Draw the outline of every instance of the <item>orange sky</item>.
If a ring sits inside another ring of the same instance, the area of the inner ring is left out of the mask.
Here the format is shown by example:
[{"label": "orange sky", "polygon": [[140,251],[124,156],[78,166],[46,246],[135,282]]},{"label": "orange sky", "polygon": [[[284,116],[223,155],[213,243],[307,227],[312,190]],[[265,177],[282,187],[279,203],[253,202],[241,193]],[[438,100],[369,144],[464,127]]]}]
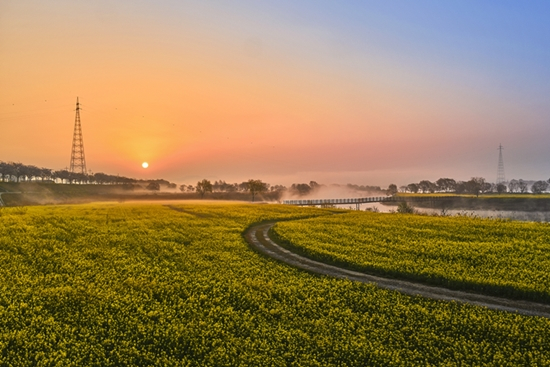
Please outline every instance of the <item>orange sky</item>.
[{"label": "orange sky", "polygon": [[[548,144],[548,70],[548,37],[530,38],[533,24],[546,28],[542,19],[518,20],[513,25],[524,32],[512,38],[484,26],[484,22],[503,23],[510,9],[497,16],[472,18],[472,9],[448,9],[433,7],[438,2],[421,2],[413,9],[352,2],[331,3],[288,2],[272,5],[243,1],[226,4],[206,1],[186,2],[95,2],[10,0],[0,3],[0,125],[3,141],[0,147],[0,159],[59,169],[69,166],[76,97],[80,98],[87,168],[93,171],[139,178],[165,178],[177,183],[194,183],[201,178],[237,182],[257,177],[273,184],[299,182],[348,183],[386,185],[390,183],[405,184],[423,179],[484,177],[495,180],[499,145],[503,143],[507,178],[549,179]],[[467,21],[468,26],[441,21],[446,17]],[[531,43],[519,57],[517,48],[529,37]],[[147,170],[140,168],[143,161],[151,163]]]}]

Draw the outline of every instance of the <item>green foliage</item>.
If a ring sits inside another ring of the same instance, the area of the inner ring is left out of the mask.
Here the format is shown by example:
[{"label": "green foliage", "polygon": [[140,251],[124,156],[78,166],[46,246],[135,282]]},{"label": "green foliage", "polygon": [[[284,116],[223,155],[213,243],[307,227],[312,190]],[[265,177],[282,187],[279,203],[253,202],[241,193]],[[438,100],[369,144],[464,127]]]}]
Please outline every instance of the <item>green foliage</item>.
[{"label": "green foliage", "polygon": [[242,238],[243,231],[253,223],[267,220],[301,218],[326,215],[326,210],[267,205],[155,205],[105,204],[95,205],[31,207],[22,213],[6,207],[0,219],[0,366],[124,366],[135,365],[200,366],[251,366],[480,365],[550,365],[550,320],[488,310],[480,307],[407,296],[370,285],[312,275],[261,256],[250,249]]},{"label": "green foliage", "polygon": [[279,223],[272,229],[281,242],[310,257],[363,271],[420,281],[460,289],[474,290],[500,296],[528,299],[550,303],[550,224],[481,219],[474,217],[438,217],[411,215],[392,215],[362,212],[353,212],[348,214],[307,220]]}]

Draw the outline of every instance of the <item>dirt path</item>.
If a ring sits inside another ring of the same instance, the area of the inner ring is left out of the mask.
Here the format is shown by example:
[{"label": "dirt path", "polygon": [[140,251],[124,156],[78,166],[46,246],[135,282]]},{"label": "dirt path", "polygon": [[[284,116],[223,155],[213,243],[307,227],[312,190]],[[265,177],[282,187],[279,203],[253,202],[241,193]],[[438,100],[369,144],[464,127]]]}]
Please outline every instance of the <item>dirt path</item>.
[{"label": "dirt path", "polygon": [[415,296],[416,295],[439,300],[454,301],[482,306],[492,309],[517,313],[525,315],[550,318],[550,305],[526,301],[513,300],[454,290],[421,284],[409,281],[384,278],[341,268],[316,261],[303,257],[281,247],[271,240],[268,235],[268,231],[276,223],[272,222],[253,226],[245,234],[245,238],[250,245],[259,252],[267,256],[298,268],[314,273],[353,280],[365,283],[373,283],[382,288],[398,291],[402,293]]}]

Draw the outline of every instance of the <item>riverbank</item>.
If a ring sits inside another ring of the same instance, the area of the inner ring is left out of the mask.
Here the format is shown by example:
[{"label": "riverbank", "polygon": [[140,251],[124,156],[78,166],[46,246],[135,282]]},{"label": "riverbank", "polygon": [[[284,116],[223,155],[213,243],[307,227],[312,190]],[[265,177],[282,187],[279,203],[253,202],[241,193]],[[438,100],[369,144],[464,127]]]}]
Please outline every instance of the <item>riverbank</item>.
[{"label": "riverbank", "polygon": [[[453,210],[477,210],[500,211],[512,211],[541,212],[550,211],[550,195],[543,195],[521,194],[508,195],[491,195],[475,197],[473,196],[432,196],[428,195],[424,196],[418,195],[400,195],[398,196],[414,207],[428,209],[435,209],[440,211]],[[383,205],[397,207],[400,202],[384,202]]]}]

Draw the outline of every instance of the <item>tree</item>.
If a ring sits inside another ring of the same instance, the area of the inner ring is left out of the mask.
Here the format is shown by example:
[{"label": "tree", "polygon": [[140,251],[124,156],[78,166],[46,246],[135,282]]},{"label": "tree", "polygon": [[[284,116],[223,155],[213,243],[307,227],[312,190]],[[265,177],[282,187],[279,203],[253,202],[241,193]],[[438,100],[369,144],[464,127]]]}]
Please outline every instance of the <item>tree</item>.
[{"label": "tree", "polygon": [[528,189],[528,183],[521,179],[518,182],[518,186],[520,193],[526,193]]},{"label": "tree", "polygon": [[8,178],[8,173],[10,168],[8,164],[9,163],[7,163],[0,161],[0,178],[1,176],[3,183],[6,179],[7,176]]},{"label": "tree", "polygon": [[270,191],[273,192],[279,191],[279,192],[287,190],[287,188],[283,185],[274,185],[270,187]]},{"label": "tree", "polygon": [[315,191],[319,189],[320,189],[321,185],[319,184],[315,181],[310,181],[309,186],[311,187],[311,191]]},{"label": "tree", "polygon": [[248,189],[248,182],[243,182],[239,184],[236,184],[237,190],[240,191],[247,191]]},{"label": "tree", "polygon": [[198,182],[196,186],[196,190],[200,195],[202,199],[207,191],[208,192],[212,193],[212,184],[209,180],[205,179],[202,179],[204,180]]},{"label": "tree", "polygon": [[481,192],[484,193],[489,193],[493,192],[496,188],[496,185],[491,183],[486,182],[482,184],[481,188]]},{"label": "tree", "polygon": [[67,170],[58,170],[60,171],[55,171],[53,174],[54,179],[56,178],[60,179],[62,183],[66,183],[64,182],[70,179],[70,172]]},{"label": "tree", "polygon": [[259,180],[257,180],[251,179],[247,181],[248,185],[248,190],[251,192],[252,196],[253,203],[255,199],[255,195],[262,192],[267,191],[267,184]]},{"label": "tree", "polygon": [[20,182],[20,177],[23,176],[23,172],[21,171],[24,171],[23,166],[21,163],[11,163],[12,168],[13,168],[12,172],[16,179],[16,182]]},{"label": "tree", "polygon": [[154,191],[158,191],[160,190],[160,186],[159,182],[153,181],[146,186],[147,191],[148,190]]},{"label": "tree", "polygon": [[419,182],[418,187],[423,193],[428,193],[426,192],[433,193],[436,189],[436,185],[428,180],[423,180]]},{"label": "tree", "polygon": [[289,189],[294,192],[301,196],[304,196],[310,193],[311,192],[311,188],[308,184],[302,183],[304,184],[292,184],[291,188]]},{"label": "tree", "polygon": [[407,185],[407,190],[412,193],[417,193],[419,190],[419,188],[417,184],[413,183]]},{"label": "tree", "polygon": [[486,191],[486,183],[484,178],[480,177],[472,177],[471,180],[465,183],[466,187],[466,191],[479,197],[479,194],[484,192],[485,189]]},{"label": "tree", "polygon": [[519,191],[519,184],[518,180],[514,179],[512,179],[508,184],[508,188],[510,192],[514,193]]},{"label": "tree", "polygon": [[40,176],[42,181],[44,181],[46,179],[51,179],[52,174],[52,170],[47,168],[41,168],[40,171]]},{"label": "tree", "polygon": [[458,181],[455,188],[455,193],[458,194],[462,194],[467,192],[467,187],[466,182],[462,181]]},{"label": "tree", "polygon": [[388,195],[392,196],[396,194],[397,194],[398,190],[396,185],[395,184],[391,184],[388,186],[387,193]]},{"label": "tree", "polygon": [[503,183],[498,183],[496,186],[496,190],[498,194],[506,193],[507,189],[506,185]]},{"label": "tree", "polygon": [[455,180],[450,178],[439,178],[435,183],[439,191],[447,192],[451,192],[456,190],[456,184],[457,184]]},{"label": "tree", "polygon": [[548,186],[548,182],[544,181],[540,180],[542,181],[537,181],[532,185],[531,190],[533,194],[540,194],[547,190]]}]

